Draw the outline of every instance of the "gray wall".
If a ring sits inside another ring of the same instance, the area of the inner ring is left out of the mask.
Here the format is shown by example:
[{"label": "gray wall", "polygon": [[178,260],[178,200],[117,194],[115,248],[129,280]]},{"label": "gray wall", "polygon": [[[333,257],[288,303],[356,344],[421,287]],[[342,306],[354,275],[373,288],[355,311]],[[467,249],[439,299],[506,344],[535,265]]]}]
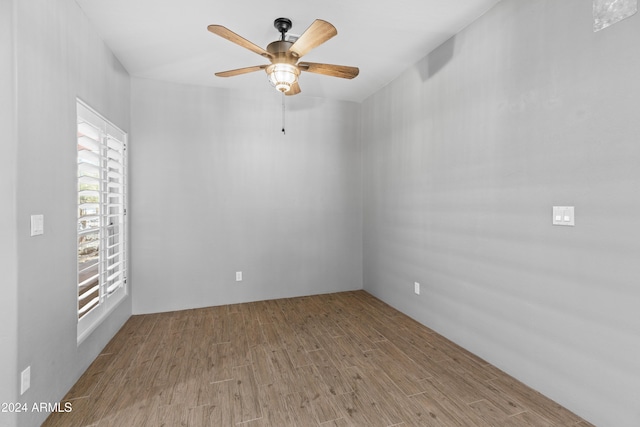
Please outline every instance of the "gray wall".
[{"label": "gray wall", "polygon": [[[592,3],[583,0],[503,1],[479,20],[427,56],[391,84],[365,101],[362,105],[364,189],[364,288],[600,426],[640,426],[640,299],[638,249],[640,238],[640,141],[640,48],[640,14],[594,35],[592,28]],[[576,206],[576,227],[559,227],[550,225],[552,205]],[[422,295],[413,295],[414,280],[422,284]]]},{"label": "gray wall", "polygon": [[[3,298],[0,302],[0,401],[53,402],[62,396],[131,313],[131,297],[78,348],[75,317],[75,99],[77,95],[131,134],[133,310],[142,313],[360,288],[364,288],[596,423],[623,427],[640,425],[639,302],[637,244],[640,234],[638,193],[640,61],[638,15],[593,35],[590,2],[541,0],[534,2],[506,0],[361,105],[296,97],[288,99],[287,136],[280,134],[280,100],[276,93],[244,93],[134,79],[130,98],[130,79],[72,0],[0,1],[0,123],[4,137],[0,150],[0,250]],[[551,227],[551,205],[576,205],[576,228]],[[36,426],[47,414],[0,417],[2,425]],[[45,235],[29,238],[29,215],[45,214]],[[18,398],[18,372],[31,365],[32,389]],[[422,283],[422,295],[413,295],[413,281]],[[244,271],[244,282],[233,281],[236,270]]]},{"label": "gray wall", "polygon": [[[77,191],[76,168],[76,96],[80,97],[125,130],[129,129],[130,81],[127,73],[99,38],[74,0],[31,0],[15,2],[17,39],[17,188],[18,326],[17,364],[19,372],[31,365],[31,388],[19,399],[24,402],[55,402],[63,396],[131,313],[131,297],[127,298],[97,330],[78,347],[76,340],[76,203]],[[30,238],[29,219],[31,214],[44,214],[44,235]],[[20,414],[17,425],[30,426],[39,424],[48,414],[36,413]]]},{"label": "gray wall", "polygon": [[[134,78],[132,82],[131,207],[132,270],[134,313],[146,313],[357,289],[362,287],[361,153],[359,139],[359,104],[298,97],[286,98],[286,136],[281,133],[281,95],[265,84],[264,92],[256,93],[166,83]],[[235,282],[235,271],[243,271],[243,282]]]},{"label": "gray wall", "polygon": [[[0,390],[0,402],[17,402],[17,336],[18,330],[17,319],[17,265],[16,194],[17,168],[17,150],[15,102],[15,74],[13,0],[0,0],[0,128],[2,132],[0,143],[0,270],[1,274],[0,287],[2,294],[0,301]],[[15,425],[17,417],[15,413],[0,412],[0,427]]]}]

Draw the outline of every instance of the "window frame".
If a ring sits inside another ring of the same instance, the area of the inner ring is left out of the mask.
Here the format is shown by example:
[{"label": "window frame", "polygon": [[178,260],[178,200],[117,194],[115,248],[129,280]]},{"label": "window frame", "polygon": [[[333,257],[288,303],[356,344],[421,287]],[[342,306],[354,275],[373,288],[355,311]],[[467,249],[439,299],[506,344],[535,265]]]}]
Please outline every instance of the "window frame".
[{"label": "window frame", "polygon": [[[128,135],[122,130],[81,100],[76,98],[76,153],[77,157],[76,202],[76,301],[77,341],[78,345],[92,333],[127,296],[129,292],[127,280],[129,259],[128,236],[128,157],[127,153]],[[93,254],[96,258],[96,262],[88,267],[81,263],[81,250],[95,240],[83,240],[88,234],[97,236],[97,250]],[[89,289],[97,287],[97,296],[93,296],[94,291],[80,294],[80,286],[84,281],[96,279],[97,283],[91,285]],[[91,227],[87,228],[87,216],[82,213],[86,208],[82,206],[97,205],[97,213],[93,215]],[[90,297],[95,300],[92,307],[85,312],[81,312],[81,300]],[[81,280],[81,273],[97,265],[98,274]],[[97,139],[90,138],[87,142],[88,131],[93,131]],[[85,184],[87,178],[95,182],[89,185]],[[86,169],[93,169],[93,174],[87,174]],[[89,197],[89,203],[83,203]],[[92,147],[87,149],[88,142]]]}]

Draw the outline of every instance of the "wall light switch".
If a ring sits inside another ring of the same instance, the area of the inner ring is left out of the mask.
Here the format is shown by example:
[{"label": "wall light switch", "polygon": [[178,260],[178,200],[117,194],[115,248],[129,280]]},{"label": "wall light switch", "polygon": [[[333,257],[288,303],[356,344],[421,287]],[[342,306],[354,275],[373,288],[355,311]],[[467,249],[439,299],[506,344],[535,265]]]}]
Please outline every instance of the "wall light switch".
[{"label": "wall light switch", "polygon": [[44,231],[44,216],[40,214],[41,215],[31,215],[31,236],[43,235]]},{"label": "wall light switch", "polygon": [[419,295],[420,293],[420,284],[418,282],[414,282],[414,290],[415,294]]},{"label": "wall light switch", "polygon": [[242,271],[237,271],[236,274],[236,281],[242,281]]},{"label": "wall light switch", "polygon": [[571,206],[554,206],[552,216],[552,225],[575,226],[575,207]]}]

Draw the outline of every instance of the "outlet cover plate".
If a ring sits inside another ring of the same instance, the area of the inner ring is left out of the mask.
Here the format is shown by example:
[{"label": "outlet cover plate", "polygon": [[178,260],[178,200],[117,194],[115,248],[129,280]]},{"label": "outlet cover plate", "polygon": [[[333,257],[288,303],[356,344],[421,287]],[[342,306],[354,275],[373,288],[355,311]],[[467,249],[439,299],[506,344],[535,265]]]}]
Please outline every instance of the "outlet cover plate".
[{"label": "outlet cover plate", "polygon": [[30,387],[30,366],[29,366],[21,372],[21,390],[20,395],[24,394]]}]

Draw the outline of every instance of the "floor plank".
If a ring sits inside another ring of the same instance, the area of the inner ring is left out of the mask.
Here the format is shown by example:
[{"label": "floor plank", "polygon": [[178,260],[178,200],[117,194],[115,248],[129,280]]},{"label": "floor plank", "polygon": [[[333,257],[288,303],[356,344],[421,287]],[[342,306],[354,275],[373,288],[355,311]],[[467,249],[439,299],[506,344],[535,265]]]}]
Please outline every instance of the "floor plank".
[{"label": "floor plank", "polygon": [[258,386],[256,382],[252,367],[248,365],[233,368],[234,378],[233,382],[236,384],[233,405],[235,423],[240,423],[256,419],[262,417]]}]

